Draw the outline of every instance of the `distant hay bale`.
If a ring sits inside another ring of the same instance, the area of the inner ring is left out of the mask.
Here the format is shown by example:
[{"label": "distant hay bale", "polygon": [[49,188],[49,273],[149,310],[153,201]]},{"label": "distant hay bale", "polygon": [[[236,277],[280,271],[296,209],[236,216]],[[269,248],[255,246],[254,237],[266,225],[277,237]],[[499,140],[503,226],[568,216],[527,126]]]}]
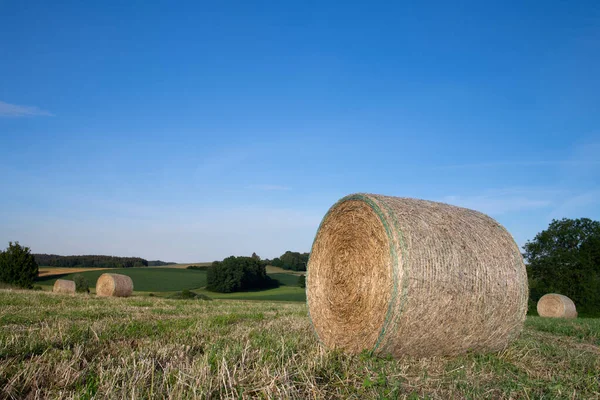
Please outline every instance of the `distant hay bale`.
[{"label": "distant hay bale", "polygon": [[126,297],[130,296],[133,291],[133,280],[128,276],[119,274],[103,273],[98,279],[96,285],[96,292],[97,296]]},{"label": "distant hay bale", "polygon": [[328,212],[321,223],[314,241],[307,270],[307,301],[312,324],[320,341],[327,346],[355,353],[367,350],[380,354],[424,356],[457,354],[469,351],[494,351],[502,349],[521,332],[527,311],[528,287],[526,271],[520,251],[510,234],[492,218],[476,211],[431,201],[366,194],[354,194],[341,199]]},{"label": "distant hay bale", "polygon": [[53,292],[55,293],[70,294],[74,294],[76,291],[76,285],[74,281],[69,280],[57,279],[53,287]]},{"label": "distant hay bale", "polygon": [[577,318],[577,311],[574,302],[569,298],[563,295],[557,294],[546,294],[540,298],[537,304],[537,312],[541,317],[564,318],[570,319],[571,318]]}]

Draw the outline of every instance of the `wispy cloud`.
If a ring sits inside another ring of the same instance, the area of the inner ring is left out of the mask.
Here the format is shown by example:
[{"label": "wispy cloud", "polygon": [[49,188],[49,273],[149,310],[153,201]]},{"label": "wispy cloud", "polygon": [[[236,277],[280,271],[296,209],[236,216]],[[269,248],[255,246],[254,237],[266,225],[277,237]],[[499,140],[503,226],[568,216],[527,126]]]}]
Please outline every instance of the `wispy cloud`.
[{"label": "wispy cloud", "polygon": [[0,101],[0,117],[16,117],[39,116],[55,116],[48,111],[32,106],[26,106],[11,104],[4,102]]},{"label": "wispy cloud", "polygon": [[248,189],[258,190],[269,191],[284,191],[291,190],[291,188],[287,186],[282,185],[264,184],[258,184],[256,185],[250,185],[249,184]]}]

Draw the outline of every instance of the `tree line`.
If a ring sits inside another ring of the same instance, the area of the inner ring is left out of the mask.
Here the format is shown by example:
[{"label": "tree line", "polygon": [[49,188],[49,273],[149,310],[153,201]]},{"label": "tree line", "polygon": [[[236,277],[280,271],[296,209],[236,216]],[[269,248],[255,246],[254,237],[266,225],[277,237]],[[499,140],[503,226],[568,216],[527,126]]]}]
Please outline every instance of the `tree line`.
[{"label": "tree line", "polygon": [[158,260],[153,260],[151,261],[147,261],[147,266],[163,266],[167,265],[176,264],[175,262],[166,262]]},{"label": "tree line", "polygon": [[33,254],[34,258],[38,265],[45,266],[71,268],[86,268],[90,267],[99,268],[121,268],[144,267],[148,266],[149,264],[147,260],[137,257],[121,257],[97,255],[87,255],[65,256],[50,254]]},{"label": "tree line", "polygon": [[266,259],[262,262],[266,265],[270,265],[288,270],[299,271],[306,271],[309,258],[309,253],[303,253],[288,251],[287,250],[284,254],[271,260]]}]

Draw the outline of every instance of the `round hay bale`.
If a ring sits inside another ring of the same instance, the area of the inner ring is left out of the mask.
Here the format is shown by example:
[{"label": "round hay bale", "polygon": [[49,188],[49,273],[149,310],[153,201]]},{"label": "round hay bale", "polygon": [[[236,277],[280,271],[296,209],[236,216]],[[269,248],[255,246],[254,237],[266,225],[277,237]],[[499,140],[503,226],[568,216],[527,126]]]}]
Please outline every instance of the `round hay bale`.
[{"label": "round hay bale", "polygon": [[322,221],[314,241],[307,270],[307,301],[312,324],[319,339],[324,345],[354,353],[369,350],[377,354],[425,356],[458,354],[468,351],[493,351],[502,349],[521,332],[527,311],[528,287],[526,271],[520,251],[510,234],[493,219],[479,212],[436,202],[368,194],[355,194],[345,197],[332,206]]},{"label": "round hay bale", "polygon": [[53,292],[57,293],[68,294],[74,294],[76,291],[76,285],[74,281],[69,280],[57,279],[53,287]]},{"label": "round hay bale", "polygon": [[557,294],[546,294],[540,298],[537,304],[537,312],[541,317],[562,318],[577,318],[577,311],[574,302],[569,298],[563,295]]},{"label": "round hay bale", "polygon": [[96,285],[96,292],[97,296],[126,297],[130,296],[133,291],[133,281],[128,275],[105,273],[98,278]]}]

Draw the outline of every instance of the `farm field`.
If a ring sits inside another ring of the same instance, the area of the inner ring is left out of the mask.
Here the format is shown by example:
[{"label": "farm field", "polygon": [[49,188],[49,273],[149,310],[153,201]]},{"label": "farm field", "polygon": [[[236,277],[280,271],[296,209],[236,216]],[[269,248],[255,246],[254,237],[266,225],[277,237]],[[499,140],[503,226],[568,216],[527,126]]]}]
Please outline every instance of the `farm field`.
[{"label": "farm field", "polygon": [[38,276],[41,277],[46,277],[54,275],[59,275],[83,272],[94,271],[107,269],[105,268],[76,268],[54,267],[39,267],[39,271]]},{"label": "farm field", "polygon": [[[202,271],[168,268],[123,268],[119,269],[112,269],[78,272],[86,278],[91,288],[95,286],[96,281],[100,275],[107,272],[112,273],[123,274],[131,277],[134,283],[134,288],[136,292],[164,292],[198,288],[202,287],[206,285],[206,272]],[[45,277],[38,277],[36,284],[44,286],[52,287],[57,278],[66,279],[71,279],[75,273],[70,273],[65,275],[57,275]]]},{"label": "farm field", "polygon": [[91,270],[86,270],[82,272],[66,271],[71,273],[38,277],[36,284],[50,292],[56,279],[72,279],[76,273],[83,275],[87,280],[93,293],[97,279],[100,275],[107,272],[127,275],[131,277],[134,282],[135,295],[145,295],[152,293],[159,296],[171,294],[176,291],[187,289],[204,294],[212,298],[285,301],[306,301],[305,289],[297,287],[298,279],[297,275],[281,273],[269,274],[272,278],[277,279],[282,284],[279,288],[248,292],[241,292],[226,294],[211,292],[203,289],[206,285],[206,270],[191,270],[167,267],[159,268],[149,268],[134,268]]},{"label": "farm field", "polygon": [[301,275],[305,275],[305,271],[299,271],[287,270],[283,268],[277,267],[271,265],[267,265],[266,268],[266,272],[269,274],[281,274],[279,273],[293,275],[297,276]]},{"label": "farm field", "polygon": [[304,288],[288,286],[281,286],[277,288],[257,291],[228,293],[217,293],[204,290],[194,290],[194,292],[203,294],[215,299],[247,300],[276,301],[287,301],[306,302],[306,294]]},{"label": "farm field", "polygon": [[460,398],[600,398],[600,319],[550,320],[529,316],[524,332],[517,341],[499,353],[416,359],[409,358],[397,360],[373,357],[366,353],[352,356],[322,348],[313,334],[305,304],[231,301],[174,300],[146,297],[119,299],[82,295],[68,296],[42,292],[0,290],[0,398],[251,398],[428,398],[437,399]]},{"label": "farm field", "polygon": [[162,266],[153,266],[143,267],[146,268],[152,269],[159,268],[168,268],[181,269],[185,269],[189,266],[204,266],[206,267],[211,265],[213,263],[209,262],[203,262],[201,263],[189,263],[173,264],[169,264]]}]

